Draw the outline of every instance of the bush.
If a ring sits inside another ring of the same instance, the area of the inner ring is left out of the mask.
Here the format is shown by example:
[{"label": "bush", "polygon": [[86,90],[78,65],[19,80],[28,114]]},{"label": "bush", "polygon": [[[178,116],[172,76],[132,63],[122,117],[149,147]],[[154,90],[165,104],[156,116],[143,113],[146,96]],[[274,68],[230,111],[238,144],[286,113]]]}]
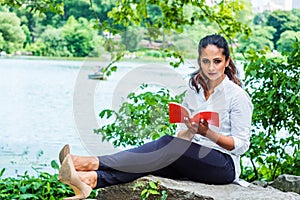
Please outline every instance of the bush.
[{"label": "bush", "polygon": [[[181,102],[183,94],[173,97],[171,96],[169,91],[163,88],[156,92],[147,92],[139,94],[132,93],[127,96],[128,101],[122,104],[118,112],[108,109],[102,111],[99,115],[101,118],[114,119],[114,122],[93,131],[102,136],[102,140],[111,141],[114,146],[129,146],[142,145],[145,139],[148,140],[154,140],[166,134],[173,135],[175,134],[176,124],[169,124],[168,109],[168,103],[172,101],[177,102]],[[142,90],[148,86],[141,86]]]},{"label": "bush", "polygon": [[258,52],[253,50],[249,52],[248,63],[246,63],[246,84],[254,105],[253,122],[253,126],[250,149],[245,155],[252,163],[251,167],[244,168],[243,174],[246,179],[251,181],[256,179],[273,180],[280,174],[289,174],[300,175],[300,171],[294,169],[300,169],[300,155],[299,151],[300,147],[299,138],[300,127],[299,126],[300,116],[299,112],[300,98],[300,86],[299,82],[300,76],[300,42],[296,41],[293,45],[293,50],[290,52],[284,52],[284,58],[280,57],[272,57],[268,58],[265,51]]},{"label": "bush", "polygon": [[[22,175],[20,175],[16,178],[12,177],[6,178],[2,178],[5,171],[4,167],[0,172],[0,199],[2,200],[21,199],[19,200],[28,199],[47,199],[52,200],[61,199],[68,196],[73,196],[75,195],[72,189],[68,185],[61,183],[58,179],[58,174],[52,175],[46,172],[38,172],[38,177],[31,176],[26,172]],[[58,165],[56,161],[52,161],[51,164],[53,168],[58,169]],[[93,191],[90,197],[95,197],[97,192]]]}]

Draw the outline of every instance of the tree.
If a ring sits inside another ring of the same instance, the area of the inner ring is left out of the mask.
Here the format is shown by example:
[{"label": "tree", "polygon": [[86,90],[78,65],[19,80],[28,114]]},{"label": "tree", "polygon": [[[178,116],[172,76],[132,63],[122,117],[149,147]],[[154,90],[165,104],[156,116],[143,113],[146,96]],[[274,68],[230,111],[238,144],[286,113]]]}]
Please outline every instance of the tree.
[{"label": "tree", "polygon": [[67,48],[67,43],[62,32],[62,28],[57,29],[53,27],[49,27],[44,31],[46,32],[42,33],[37,42],[38,42],[42,43],[44,48],[42,51],[44,56],[61,56],[65,57],[72,56],[72,55]]},{"label": "tree", "polygon": [[97,38],[100,38],[97,36],[97,32],[96,30],[92,28],[92,24],[84,18],[79,18],[78,21],[72,16],[71,16],[63,27],[62,29],[62,33],[66,42],[66,46],[69,52],[74,56],[81,57],[88,56],[90,52],[94,49]]},{"label": "tree", "polygon": [[[220,1],[213,6],[208,6],[204,0],[198,1],[183,1],[171,0],[167,1],[151,0],[140,1],[136,0],[117,0],[114,6],[108,15],[112,20],[112,25],[107,21],[100,21],[100,30],[106,30],[114,34],[122,32],[129,26],[135,26],[139,27],[144,26],[148,32],[149,40],[152,41],[152,36],[154,39],[162,35],[163,43],[165,43],[165,33],[166,31],[182,33],[184,29],[189,26],[191,27],[197,23],[205,21],[215,25],[217,28],[217,32],[222,34],[232,43],[232,39],[239,33],[247,35],[250,33],[249,27],[236,19],[236,16],[243,10],[243,6],[239,1],[231,0],[224,0]],[[162,48],[163,51],[168,52],[166,56],[177,58],[179,62],[169,62],[172,66],[177,67],[184,62],[179,50],[175,48]],[[122,52],[118,51],[116,52],[110,51],[111,53],[112,63],[114,63],[122,58]],[[156,16],[153,16],[149,13],[154,9],[160,15]],[[118,25],[124,26],[124,30],[116,29],[114,27]],[[106,71],[110,73],[109,68],[116,65],[109,64],[106,68]],[[106,46],[111,47],[111,44]]]},{"label": "tree", "polygon": [[277,42],[277,50],[281,52],[289,52],[293,51],[293,45],[296,40],[300,41],[300,31],[296,32],[288,30],[282,33],[281,32],[280,38]]},{"label": "tree", "polygon": [[273,40],[276,50],[277,48],[277,41],[279,40],[281,33],[282,33],[287,30],[300,31],[300,25],[299,27],[300,22],[300,18],[292,14],[293,13],[289,11],[275,10],[277,11],[270,12],[268,16],[267,17],[266,25],[268,26],[272,26],[277,30],[275,31]]},{"label": "tree", "polygon": [[267,21],[267,17],[268,17],[270,11],[265,11],[261,13],[258,13],[254,16],[253,21],[254,25],[265,25]]},{"label": "tree", "polygon": [[239,12],[237,16],[236,17],[237,20],[245,24],[247,24],[252,23],[253,19],[253,15],[251,2],[248,0],[240,0],[241,5],[242,3],[242,8],[243,12]]},{"label": "tree", "polygon": [[[64,19],[66,20],[71,16],[72,16],[76,19],[81,18],[79,17],[85,18],[89,20],[93,18],[94,18],[94,16],[93,9],[90,4],[90,1],[88,0],[76,0],[78,1],[70,0],[65,0],[64,3]],[[94,8],[96,11],[97,9],[98,8]]]},{"label": "tree", "polygon": [[251,174],[245,167],[243,175],[248,174],[247,179],[251,181],[256,179],[273,180],[280,174],[291,174],[300,175],[299,167],[300,159],[299,127],[300,119],[299,111],[300,99],[300,86],[299,82],[300,70],[299,62],[300,44],[299,40],[293,43],[293,50],[282,52],[287,57],[267,57],[265,50],[260,51],[252,50],[248,58],[246,65],[246,84],[254,106],[253,120],[253,125],[250,149],[245,155],[250,158],[252,165]]},{"label": "tree", "polygon": [[272,41],[273,39],[273,34],[277,31],[271,26],[264,26],[258,25],[260,26],[254,26],[254,27],[251,34],[249,38],[243,37],[244,36],[239,37],[238,44],[237,52],[242,52],[242,53],[246,52],[251,49],[263,50],[266,46],[267,47],[273,51],[274,45]]},{"label": "tree", "polygon": [[8,12],[0,12],[0,32],[4,41],[2,49],[3,50],[9,53],[19,50],[23,47],[23,43],[25,40],[25,35],[20,25],[20,20],[14,13]]},{"label": "tree", "polygon": [[0,33],[0,49],[4,49],[3,48],[5,44],[5,41],[2,35],[2,33]]},{"label": "tree", "polygon": [[126,50],[133,51],[137,51],[139,44],[142,38],[141,28],[139,29],[140,28],[131,27],[127,27],[127,30],[122,33],[121,44],[124,44],[126,48]]},{"label": "tree", "polygon": [[[236,20],[235,17],[244,7],[237,1],[221,1],[212,7],[208,6],[205,1],[172,1],[146,0],[148,1],[126,0],[122,1],[118,0],[115,7],[108,13],[109,17],[113,19],[115,24],[123,24],[124,26],[128,26],[132,24],[139,26],[144,23],[146,27],[150,27],[159,29],[162,28],[182,32],[184,25],[194,25],[196,21],[202,21],[206,19],[212,23],[216,23],[219,27],[220,31],[229,38],[236,35],[237,32],[241,32],[248,33],[249,29],[246,25]],[[149,10],[154,5],[158,7],[162,13],[162,17],[153,18],[152,20],[149,20]],[[196,8],[190,16],[185,16],[185,11],[190,8],[189,5]]]},{"label": "tree", "polygon": [[62,2],[59,0],[41,0],[37,1],[27,0],[20,0],[16,1],[8,0],[1,0],[0,3],[1,5],[19,9],[20,8],[24,7],[32,12],[39,12],[43,13],[49,11],[58,13],[62,14],[63,12],[63,2]]}]

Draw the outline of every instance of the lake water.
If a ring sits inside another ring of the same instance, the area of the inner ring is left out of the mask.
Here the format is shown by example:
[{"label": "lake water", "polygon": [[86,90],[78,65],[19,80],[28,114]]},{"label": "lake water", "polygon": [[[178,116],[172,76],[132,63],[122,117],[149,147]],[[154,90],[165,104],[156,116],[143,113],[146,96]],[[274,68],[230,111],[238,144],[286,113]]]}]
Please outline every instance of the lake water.
[{"label": "lake water", "polygon": [[187,74],[194,70],[189,66],[183,66],[176,70],[160,66],[156,64],[148,64],[143,69],[144,63],[126,62],[119,63],[118,71],[104,81],[91,80],[87,78],[88,73],[93,73],[95,66],[89,64],[85,61],[48,60],[17,58],[9,59],[0,57],[0,159],[0,169],[7,168],[4,177],[22,174],[26,171],[35,174],[34,168],[52,173],[57,173],[50,166],[51,160],[58,160],[58,152],[65,143],[70,143],[72,153],[82,155],[98,155],[116,152],[121,149],[114,149],[110,143],[102,143],[100,137],[92,133],[94,129],[109,121],[101,120],[97,116],[102,109],[109,108],[119,105],[125,94],[132,89],[136,90],[141,80],[152,81],[153,85],[160,85],[169,84],[177,90],[183,83],[174,81],[174,72],[185,78]]}]

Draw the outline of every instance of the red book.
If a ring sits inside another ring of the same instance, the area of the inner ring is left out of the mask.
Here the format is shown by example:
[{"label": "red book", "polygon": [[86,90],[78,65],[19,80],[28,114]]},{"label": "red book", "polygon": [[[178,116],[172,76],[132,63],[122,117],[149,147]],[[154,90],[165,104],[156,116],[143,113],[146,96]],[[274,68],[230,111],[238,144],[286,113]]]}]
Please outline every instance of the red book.
[{"label": "red book", "polygon": [[187,108],[180,104],[174,102],[170,102],[172,103],[169,103],[169,113],[170,123],[184,123],[184,117],[189,117],[191,120],[191,122],[201,123],[200,122],[201,119],[205,119],[209,124],[219,127],[219,114],[216,112],[207,111],[199,112],[192,116],[191,115],[190,111]]}]

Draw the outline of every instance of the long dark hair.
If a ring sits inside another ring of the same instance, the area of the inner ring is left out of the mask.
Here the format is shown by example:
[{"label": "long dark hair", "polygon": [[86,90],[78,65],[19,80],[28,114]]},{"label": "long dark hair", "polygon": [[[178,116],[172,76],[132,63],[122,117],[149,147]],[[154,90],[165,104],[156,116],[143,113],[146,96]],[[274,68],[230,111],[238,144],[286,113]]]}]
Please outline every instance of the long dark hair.
[{"label": "long dark hair", "polygon": [[229,79],[230,80],[237,84],[237,85],[242,86],[241,82],[236,75],[237,75],[237,70],[233,62],[230,57],[230,52],[228,44],[226,40],[223,36],[216,34],[212,34],[214,35],[208,35],[201,39],[198,46],[198,60],[199,69],[193,73],[191,74],[190,83],[191,88],[196,90],[199,93],[200,88],[199,85],[200,84],[204,91],[204,94],[206,98],[208,95],[208,88],[207,83],[204,76],[202,72],[200,58],[203,49],[207,47],[209,45],[214,45],[218,47],[219,48],[223,49],[223,55],[225,56],[226,62],[229,58],[230,59],[229,64],[225,69],[224,74],[226,74]]}]

